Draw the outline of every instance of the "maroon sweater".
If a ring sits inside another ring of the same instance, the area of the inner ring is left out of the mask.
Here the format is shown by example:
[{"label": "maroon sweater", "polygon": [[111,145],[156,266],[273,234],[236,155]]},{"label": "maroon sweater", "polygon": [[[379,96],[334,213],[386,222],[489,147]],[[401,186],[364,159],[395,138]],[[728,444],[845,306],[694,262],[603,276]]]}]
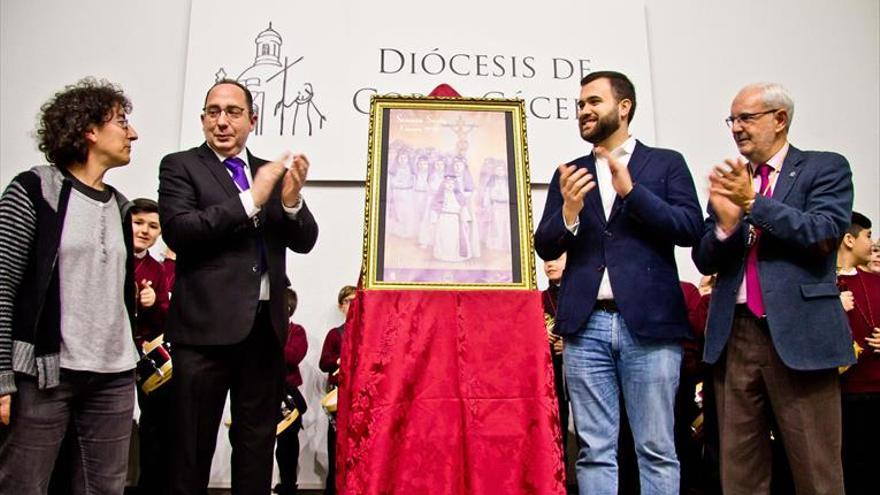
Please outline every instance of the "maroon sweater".
[{"label": "maroon sweater", "polygon": [[172,292],[174,286],[176,274],[175,272],[176,266],[176,260],[168,258],[166,258],[163,262],[164,273],[165,277],[165,284],[168,292]]},{"label": "maroon sweater", "polygon": [[136,314],[136,321],[135,342],[139,350],[145,340],[151,340],[163,333],[165,318],[169,308],[168,290],[166,286],[164,269],[162,264],[156,260],[148,252],[143,258],[134,260],[135,272],[135,278],[138,288],[138,295],[143,287],[145,280],[149,281],[156,294],[156,302],[150,307],[143,307],[138,298]]},{"label": "maroon sweater", "polygon": [[709,295],[701,296],[697,287],[692,283],[681,281],[680,284],[686,304],[688,320],[694,336],[694,340],[683,340],[683,371],[692,376],[697,376],[704,367],[702,360],[704,341],[704,336],[708,312]]},{"label": "maroon sweater", "polygon": [[299,365],[307,353],[308,345],[305,329],[300,325],[290,322],[289,327],[288,335],[284,351],[285,362],[287,369],[286,380],[287,384],[293,387],[297,387],[303,383],[299,369]]},{"label": "maroon sweater", "polygon": [[855,307],[847,315],[853,338],[864,350],[859,357],[857,363],[842,374],[842,394],[880,393],[880,353],[876,353],[866,342],[865,338],[871,335],[874,328],[880,326],[880,276],[857,269],[855,275],[838,275],[838,285],[842,291],[848,290],[853,293]]},{"label": "maroon sweater", "polygon": [[339,367],[338,363],[341,353],[342,340],[344,324],[328,331],[323,344],[319,365],[320,370],[328,373],[328,385],[334,387],[338,385],[338,375],[333,374]]}]

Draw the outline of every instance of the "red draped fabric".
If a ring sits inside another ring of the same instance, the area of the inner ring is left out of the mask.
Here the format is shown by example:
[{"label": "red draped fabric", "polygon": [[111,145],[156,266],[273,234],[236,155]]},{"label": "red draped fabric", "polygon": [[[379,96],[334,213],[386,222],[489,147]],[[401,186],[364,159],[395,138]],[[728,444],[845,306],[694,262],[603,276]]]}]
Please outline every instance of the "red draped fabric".
[{"label": "red draped fabric", "polygon": [[342,494],[564,494],[564,483],[557,404],[540,294],[536,291],[412,291],[360,290],[351,307],[343,341],[338,409],[337,486]]}]

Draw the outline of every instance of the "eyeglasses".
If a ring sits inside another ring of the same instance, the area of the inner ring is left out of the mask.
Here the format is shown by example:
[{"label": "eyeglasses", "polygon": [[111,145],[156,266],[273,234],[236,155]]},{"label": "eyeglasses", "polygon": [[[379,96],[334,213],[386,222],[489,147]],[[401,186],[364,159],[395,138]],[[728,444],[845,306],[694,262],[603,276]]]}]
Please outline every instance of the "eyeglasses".
[{"label": "eyeglasses", "polygon": [[742,113],[738,115],[734,116],[730,116],[725,119],[727,126],[732,128],[733,125],[738,122],[743,125],[754,123],[761,116],[779,111],[782,109],[777,108],[761,112],[753,113]]},{"label": "eyeglasses", "polygon": [[229,106],[225,108],[222,108],[218,106],[211,106],[203,109],[205,116],[213,120],[218,119],[222,112],[226,114],[227,118],[234,119],[238,119],[244,115],[245,109],[237,106]]},{"label": "eyeglasses", "polygon": [[111,121],[114,123],[124,130],[128,130],[129,128],[129,123],[128,119],[124,117],[119,118]]}]

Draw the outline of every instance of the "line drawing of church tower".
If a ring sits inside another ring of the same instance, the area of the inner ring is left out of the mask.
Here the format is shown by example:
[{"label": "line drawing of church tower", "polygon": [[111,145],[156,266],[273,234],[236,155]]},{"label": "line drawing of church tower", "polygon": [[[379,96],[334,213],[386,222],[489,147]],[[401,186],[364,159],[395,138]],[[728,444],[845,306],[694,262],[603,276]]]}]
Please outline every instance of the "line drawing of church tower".
[{"label": "line drawing of church tower", "polygon": [[[320,118],[318,128],[322,128],[326,117],[318,111],[313,99],[314,91],[311,83],[305,83],[292,104],[287,102],[288,85],[291,81],[289,74],[293,66],[304,59],[302,55],[291,62],[286,55],[282,63],[281,50],[283,39],[269,21],[267,28],[257,34],[254,39],[255,51],[253,64],[242,71],[235,79],[247,88],[252,94],[257,118],[254,133],[258,136],[266,132],[267,119],[278,118],[278,134],[283,136],[285,125],[285,110],[297,102],[290,133],[295,134],[299,106],[308,105],[307,110],[312,110]],[[228,77],[226,70],[221,67],[215,74],[215,82]],[[308,135],[312,134],[311,118],[309,118]]]}]

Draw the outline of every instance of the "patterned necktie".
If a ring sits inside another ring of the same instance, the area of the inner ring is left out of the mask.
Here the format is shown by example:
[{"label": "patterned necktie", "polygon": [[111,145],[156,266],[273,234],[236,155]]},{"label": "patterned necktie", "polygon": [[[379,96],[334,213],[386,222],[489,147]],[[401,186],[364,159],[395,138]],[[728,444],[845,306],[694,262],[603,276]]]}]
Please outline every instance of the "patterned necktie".
[{"label": "patterned necktie", "polygon": [[[746,262],[745,276],[746,278],[746,305],[758,318],[762,318],[766,315],[762,294],[758,269],[758,248],[761,232],[759,228],[754,228],[754,233],[755,239],[748,251]],[[770,177],[771,167],[765,163],[758,166],[756,173],[760,176],[759,193],[764,196],[768,196],[771,194],[770,187]]]},{"label": "patterned necktie", "polygon": [[248,190],[250,187],[247,177],[244,170],[245,164],[243,160],[235,156],[224,159],[223,163],[232,174],[233,181],[235,182],[242,191]]}]

